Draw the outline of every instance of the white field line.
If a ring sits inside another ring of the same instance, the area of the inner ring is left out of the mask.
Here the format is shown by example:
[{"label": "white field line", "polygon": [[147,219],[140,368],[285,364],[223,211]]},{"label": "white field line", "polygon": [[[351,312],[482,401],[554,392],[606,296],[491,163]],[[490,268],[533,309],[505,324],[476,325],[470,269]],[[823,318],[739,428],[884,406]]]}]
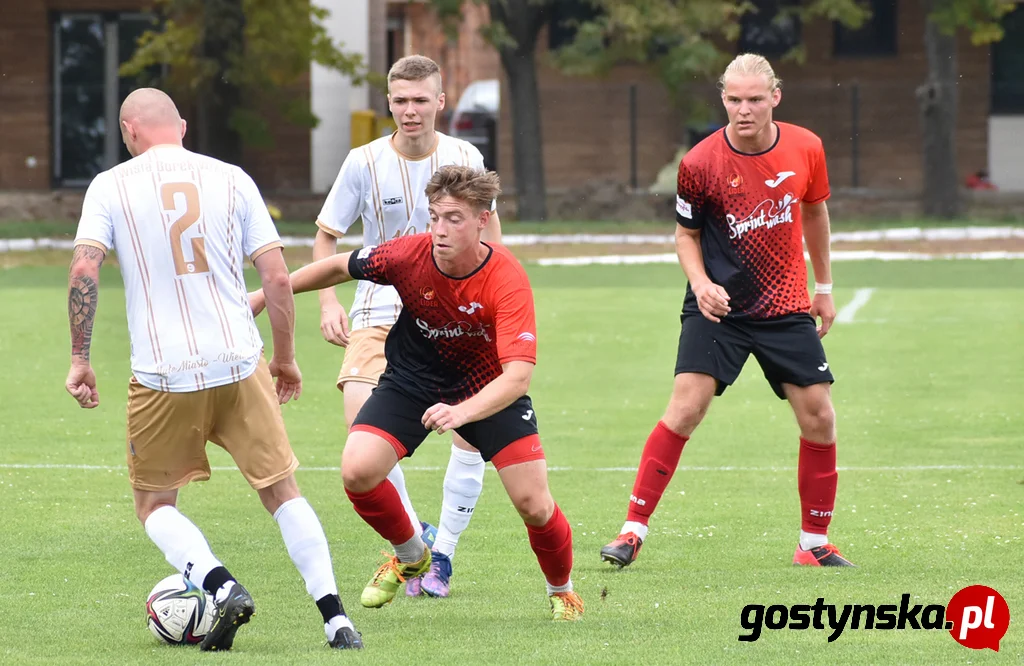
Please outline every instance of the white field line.
[{"label": "white field line", "polygon": [[834,323],[839,323],[844,324],[853,322],[856,314],[860,308],[867,304],[875,290],[872,288],[857,289],[852,300],[839,310]]},{"label": "white field line", "polygon": [[[861,251],[831,251],[831,259],[835,262],[875,260],[884,261],[924,261],[947,260],[1015,260],[1024,259],[1024,252],[1007,252],[999,251],[964,253],[930,254],[925,253],[865,250]],[[639,264],[674,264],[678,262],[677,256],[673,253],[644,255],[612,255],[547,258],[537,259],[534,263],[544,266],[626,265]],[[805,258],[809,259],[809,255],[805,252]]]},{"label": "white field line", "polygon": [[[906,466],[839,466],[838,471],[859,472],[907,472],[930,471],[1009,471],[1024,470],[1024,465],[908,465]],[[126,472],[128,468],[121,466],[59,464],[36,464],[0,463],[0,469],[19,470],[64,470]],[[795,472],[798,468],[789,466],[679,466],[678,470],[684,472],[750,472],[755,473],[772,472]],[[552,466],[547,469],[552,472],[586,473],[590,472],[609,473],[636,473],[637,467],[600,467]],[[297,471],[304,472],[322,472],[339,473],[339,466],[301,466]],[[408,472],[437,472],[444,471],[444,467],[430,466],[403,466],[402,470]],[[235,466],[215,466],[210,469],[216,471],[238,471]]]},{"label": "white field line", "polygon": [[[1024,238],[1024,227],[1003,227],[896,228],[864,231],[836,232],[831,235],[832,241],[849,243],[888,241],[904,242],[925,240],[930,241],[986,240],[999,239]],[[558,244],[597,245],[616,244],[620,245],[665,244],[674,244],[674,236],[670,234],[508,234],[503,237],[503,244],[510,246],[525,246]],[[51,249],[68,250],[73,248],[74,241],[69,239],[39,238],[0,239],[0,253]],[[302,237],[284,236],[281,242],[287,247],[313,247],[312,224],[310,235]],[[354,236],[340,239],[339,244],[348,247],[362,246],[361,238]]]}]

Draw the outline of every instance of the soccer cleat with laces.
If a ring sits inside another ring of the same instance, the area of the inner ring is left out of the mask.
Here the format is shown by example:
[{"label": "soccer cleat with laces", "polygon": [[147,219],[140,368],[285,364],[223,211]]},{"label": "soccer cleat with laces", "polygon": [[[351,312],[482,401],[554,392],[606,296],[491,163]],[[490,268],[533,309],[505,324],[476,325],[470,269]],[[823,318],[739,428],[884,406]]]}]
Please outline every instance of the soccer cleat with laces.
[{"label": "soccer cleat with laces", "polygon": [[620,568],[626,567],[636,559],[642,546],[643,541],[633,532],[629,532],[621,534],[612,542],[601,549],[601,559],[614,565]]},{"label": "soccer cleat with laces", "polygon": [[363,606],[369,608],[379,608],[393,601],[400,585],[410,578],[419,576],[429,570],[431,559],[431,550],[424,545],[424,554],[420,561],[409,563],[401,563],[396,556],[390,555],[385,563],[381,565],[363,591],[360,600]]},{"label": "soccer cleat with laces", "polygon": [[[418,576],[407,579],[405,587],[407,597],[415,597],[419,596],[423,593],[422,584],[424,576]],[[422,534],[421,537],[423,541],[428,547],[432,548],[436,539],[437,533],[437,528],[429,523],[421,521]]]},{"label": "soccer cleat with laces", "polygon": [[572,591],[566,592],[558,592],[549,596],[549,600],[554,621],[575,621],[581,618],[584,611],[584,606],[583,601],[578,594]]},{"label": "soccer cleat with laces", "polygon": [[852,567],[856,566],[841,555],[837,547],[832,544],[826,544],[826,545],[813,548],[809,550],[805,550],[798,545],[793,558],[793,565],[814,566],[831,566]]},{"label": "soccer cleat with laces", "polygon": [[353,628],[345,626],[338,629],[333,639],[328,642],[329,647],[333,649],[363,649],[363,644],[360,633]]},{"label": "soccer cleat with laces", "polygon": [[450,558],[446,555],[435,551],[432,554],[432,560],[429,572],[423,577],[422,588],[425,593],[431,597],[438,598],[447,598],[450,593],[450,580],[452,573],[452,566]]},{"label": "soccer cleat with laces", "polygon": [[213,625],[200,645],[202,651],[225,651],[231,649],[235,635],[239,627],[247,623],[255,611],[253,599],[242,585],[236,581],[232,581],[223,601],[219,603],[215,602],[217,614]]}]

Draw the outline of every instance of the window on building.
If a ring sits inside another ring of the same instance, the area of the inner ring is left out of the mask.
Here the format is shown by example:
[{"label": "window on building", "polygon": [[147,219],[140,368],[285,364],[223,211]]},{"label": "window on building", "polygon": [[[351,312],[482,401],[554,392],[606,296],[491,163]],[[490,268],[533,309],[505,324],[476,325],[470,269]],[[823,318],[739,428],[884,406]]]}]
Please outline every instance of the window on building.
[{"label": "window on building", "polygon": [[999,115],[1024,115],[1024,5],[1019,5],[1015,10],[1003,17],[1002,26],[1005,32],[1003,39],[992,45],[991,56],[991,113]]},{"label": "window on building", "polygon": [[769,57],[779,57],[799,45],[801,41],[801,24],[799,16],[791,11],[798,4],[797,0],[755,0],[753,4],[755,9],[744,14],[740,23],[740,35],[737,45],[739,53],[754,53]]},{"label": "window on building", "polygon": [[838,22],[834,23],[834,55],[838,57],[876,57],[895,56],[897,52],[897,8],[898,4],[897,0],[872,0],[867,4],[872,14],[859,29],[853,29],[845,26]]},{"label": "window on building", "polygon": [[53,76],[53,178],[58,185],[79,186],[88,184],[95,175],[129,157],[120,136],[118,116],[121,101],[136,85],[135,79],[119,76],[118,67],[131,57],[138,37],[152,25],[152,18],[143,14],[129,14],[69,13],[56,16],[53,28],[54,69]]}]

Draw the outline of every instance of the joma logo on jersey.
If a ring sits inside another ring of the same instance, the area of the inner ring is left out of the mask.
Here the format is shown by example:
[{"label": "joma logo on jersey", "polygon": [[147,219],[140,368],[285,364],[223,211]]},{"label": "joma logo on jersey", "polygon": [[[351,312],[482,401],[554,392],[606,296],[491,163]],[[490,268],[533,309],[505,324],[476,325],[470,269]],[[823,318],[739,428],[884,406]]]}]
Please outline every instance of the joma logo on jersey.
[{"label": "joma logo on jersey", "polygon": [[402,197],[391,197],[382,200],[383,206],[388,206],[400,204],[404,201]]}]

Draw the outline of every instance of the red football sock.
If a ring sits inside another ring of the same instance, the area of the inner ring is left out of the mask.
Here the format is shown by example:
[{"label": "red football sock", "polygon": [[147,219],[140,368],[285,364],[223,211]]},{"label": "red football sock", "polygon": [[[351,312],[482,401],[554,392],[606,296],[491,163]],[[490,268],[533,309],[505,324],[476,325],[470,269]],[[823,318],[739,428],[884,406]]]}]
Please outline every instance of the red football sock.
[{"label": "red football sock", "polygon": [[415,531],[398,493],[390,481],[386,479],[370,491],[365,493],[356,493],[346,489],[346,493],[353,504],[355,511],[382,537],[393,544],[404,544],[414,537]]},{"label": "red football sock", "polygon": [[542,527],[526,525],[528,531],[530,544],[536,555],[541,569],[550,585],[557,587],[565,585],[569,580],[573,562],[572,537],[571,526],[556,503],[554,512],[548,522]]},{"label": "red football sock", "polygon": [[665,491],[678,465],[680,457],[688,437],[678,435],[666,426],[663,422],[659,421],[646,441],[627,512],[627,521],[636,522],[646,525]]},{"label": "red football sock", "polygon": [[801,437],[798,468],[798,486],[801,503],[802,517],[802,530],[809,533],[826,534],[834,510],[838,473],[836,469],[836,447],[834,443],[820,444],[812,442]]}]

